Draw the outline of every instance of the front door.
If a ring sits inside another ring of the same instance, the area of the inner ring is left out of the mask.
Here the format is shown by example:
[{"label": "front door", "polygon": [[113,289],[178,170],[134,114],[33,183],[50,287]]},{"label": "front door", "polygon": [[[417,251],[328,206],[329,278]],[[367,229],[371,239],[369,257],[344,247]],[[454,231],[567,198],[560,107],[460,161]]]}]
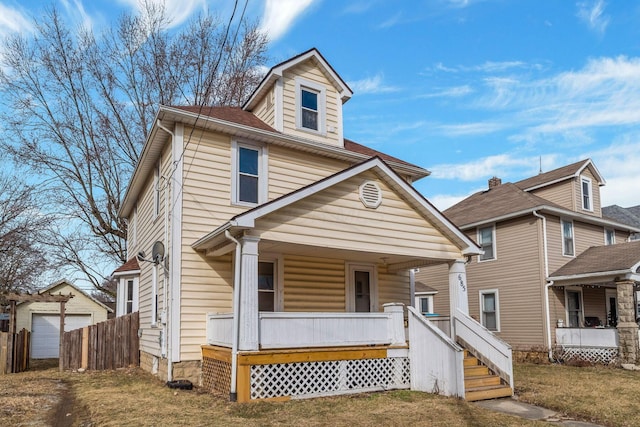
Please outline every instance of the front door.
[{"label": "front door", "polygon": [[347,300],[348,311],[357,312],[368,312],[375,311],[376,301],[375,290],[376,292],[374,269],[374,265],[359,265],[353,264],[349,266],[349,282]]}]

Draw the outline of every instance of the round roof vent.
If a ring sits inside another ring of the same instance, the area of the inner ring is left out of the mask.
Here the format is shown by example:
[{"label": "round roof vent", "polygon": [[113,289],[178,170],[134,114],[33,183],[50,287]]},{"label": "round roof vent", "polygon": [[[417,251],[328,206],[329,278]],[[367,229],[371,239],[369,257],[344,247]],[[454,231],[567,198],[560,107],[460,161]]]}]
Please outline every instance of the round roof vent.
[{"label": "round roof vent", "polygon": [[360,185],[359,190],[359,195],[360,199],[365,207],[374,209],[381,205],[382,199],[382,192],[377,182],[371,181],[367,181]]}]

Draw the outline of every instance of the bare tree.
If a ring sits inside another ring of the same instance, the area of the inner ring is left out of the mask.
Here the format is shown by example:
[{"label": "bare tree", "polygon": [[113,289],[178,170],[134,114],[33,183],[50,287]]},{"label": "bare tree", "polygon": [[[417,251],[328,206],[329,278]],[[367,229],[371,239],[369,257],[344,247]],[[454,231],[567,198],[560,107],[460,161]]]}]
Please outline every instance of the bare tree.
[{"label": "bare tree", "polygon": [[41,244],[42,234],[51,219],[37,208],[38,202],[35,188],[21,183],[13,177],[0,176],[0,291],[9,292],[31,291],[39,287],[41,276],[50,266],[46,256],[46,250]]},{"label": "bare tree", "polygon": [[49,235],[53,255],[84,273],[96,288],[101,288],[103,275],[96,260],[114,265],[126,261],[126,222],[116,214],[159,105],[238,105],[259,81],[261,67],[266,61],[267,40],[254,23],[248,23],[242,10],[235,10],[228,23],[209,15],[200,15],[182,29],[169,31],[169,22],[162,8],[150,3],[141,15],[124,15],[108,30],[96,36],[90,29],[72,30],[55,8],[48,9],[37,21],[34,35],[12,37],[4,42],[0,73],[0,88],[5,126],[0,143],[16,162],[27,167],[42,180],[42,185],[48,190],[47,209],[66,221]]}]

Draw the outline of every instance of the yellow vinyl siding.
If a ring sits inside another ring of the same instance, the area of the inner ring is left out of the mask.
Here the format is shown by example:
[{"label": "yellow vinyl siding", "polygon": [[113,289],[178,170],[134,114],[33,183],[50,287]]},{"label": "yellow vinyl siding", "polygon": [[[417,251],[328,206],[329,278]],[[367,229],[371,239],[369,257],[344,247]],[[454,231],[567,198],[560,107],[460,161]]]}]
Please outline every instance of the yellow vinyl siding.
[{"label": "yellow vinyl siding", "polygon": [[270,126],[275,128],[275,109],[274,94],[274,90],[273,85],[270,90],[266,94],[258,103],[252,111],[257,117]]},{"label": "yellow vinyl siding", "polygon": [[383,305],[387,303],[402,303],[406,305],[412,305],[410,291],[410,277],[408,271],[402,271],[391,273],[389,273],[386,266],[382,265],[377,265],[378,289],[378,311],[383,311],[384,309]]},{"label": "yellow vinyl siding", "polygon": [[303,312],[345,312],[345,260],[335,259],[299,256],[293,255],[284,255],[284,311]]},{"label": "yellow vinyl siding", "polygon": [[383,193],[382,205],[376,209],[365,208],[359,200],[358,187],[366,179],[375,179],[374,174],[367,173],[342,182],[317,194],[304,199],[259,219],[257,225],[263,239],[316,246],[370,252],[445,259],[461,258],[460,250],[401,199],[382,182],[378,181]]},{"label": "yellow vinyl siding", "polygon": [[[343,141],[338,141],[339,132],[327,132],[330,127],[337,129],[339,124],[338,119],[339,115],[338,109],[343,107],[338,102],[338,98],[336,90],[332,84],[314,63],[313,60],[308,60],[286,71],[283,76],[284,81],[283,90],[283,109],[284,133],[293,135],[332,145],[341,146]],[[318,131],[324,135],[297,129],[296,124],[296,76],[325,87],[326,93],[325,128]]]}]

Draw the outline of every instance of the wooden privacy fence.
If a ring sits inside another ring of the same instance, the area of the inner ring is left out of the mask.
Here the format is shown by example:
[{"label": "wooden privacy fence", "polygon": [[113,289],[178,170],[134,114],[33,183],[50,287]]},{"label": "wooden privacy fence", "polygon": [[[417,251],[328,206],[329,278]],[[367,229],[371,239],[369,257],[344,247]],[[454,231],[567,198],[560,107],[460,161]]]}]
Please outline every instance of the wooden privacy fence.
[{"label": "wooden privacy fence", "polygon": [[62,369],[74,369],[107,370],[139,365],[140,360],[139,353],[139,339],[138,335],[139,321],[139,313],[135,312],[128,315],[115,318],[93,325],[64,333],[62,340],[60,359],[60,365]]},{"label": "wooden privacy fence", "polygon": [[20,332],[14,334],[7,332],[0,332],[0,374],[15,373],[26,371],[29,367],[30,332],[23,328]]}]

